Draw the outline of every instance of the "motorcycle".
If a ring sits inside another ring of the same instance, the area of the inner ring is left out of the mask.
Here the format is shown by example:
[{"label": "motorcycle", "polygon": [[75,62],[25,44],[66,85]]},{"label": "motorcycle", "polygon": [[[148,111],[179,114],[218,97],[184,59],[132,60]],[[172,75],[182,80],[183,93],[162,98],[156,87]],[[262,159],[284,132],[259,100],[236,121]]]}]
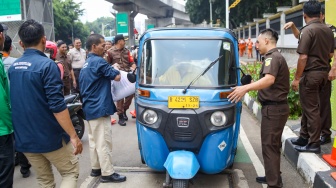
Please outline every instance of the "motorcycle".
[{"label": "motorcycle", "polygon": [[80,95],[78,94],[72,94],[64,96],[64,98],[65,102],[69,111],[70,117],[73,125],[77,134],[80,139],[83,137],[85,129],[84,119],[85,119],[84,113],[82,109],[82,104],[80,101]]}]

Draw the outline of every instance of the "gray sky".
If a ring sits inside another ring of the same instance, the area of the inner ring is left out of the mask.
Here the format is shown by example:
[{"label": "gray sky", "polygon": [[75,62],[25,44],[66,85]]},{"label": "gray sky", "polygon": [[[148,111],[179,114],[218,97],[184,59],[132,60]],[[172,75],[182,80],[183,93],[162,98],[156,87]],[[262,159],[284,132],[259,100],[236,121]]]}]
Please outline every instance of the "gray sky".
[{"label": "gray sky", "polygon": [[[110,10],[112,6],[112,4],[104,0],[75,0],[73,1],[77,3],[82,2],[82,6],[81,8],[85,10],[85,11],[84,15],[80,18],[82,22],[84,22],[85,23],[87,21],[91,22],[95,20],[100,17],[111,17]],[[135,19],[137,21],[138,19],[142,20],[148,18],[144,15],[140,14],[138,14]],[[175,0],[182,4],[183,4],[187,1],[181,0]]]}]

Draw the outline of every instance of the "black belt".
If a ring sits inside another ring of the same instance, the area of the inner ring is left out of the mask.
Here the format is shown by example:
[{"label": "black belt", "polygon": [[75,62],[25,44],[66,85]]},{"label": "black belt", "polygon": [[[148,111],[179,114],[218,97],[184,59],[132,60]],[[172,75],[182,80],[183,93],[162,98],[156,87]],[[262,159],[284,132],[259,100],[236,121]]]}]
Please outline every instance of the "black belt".
[{"label": "black belt", "polygon": [[304,70],[304,72],[315,71],[323,71],[328,72],[331,70],[328,68],[318,68],[314,69]]},{"label": "black belt", "polygon": [[268,101],[260,102],[262,106],[269,105],[278,105],[287,104],[287,100],[283,101]]}]

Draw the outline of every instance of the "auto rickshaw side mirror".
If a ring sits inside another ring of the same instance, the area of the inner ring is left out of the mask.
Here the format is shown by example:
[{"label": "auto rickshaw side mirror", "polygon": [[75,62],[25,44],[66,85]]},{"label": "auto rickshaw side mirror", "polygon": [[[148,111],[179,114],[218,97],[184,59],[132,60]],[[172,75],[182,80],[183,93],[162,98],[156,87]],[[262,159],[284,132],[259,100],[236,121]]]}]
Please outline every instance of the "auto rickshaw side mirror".
[{"label": "auto rickshaw side mirror", "polygon": [[244,73],[241,79],[241,81],[242,85],[246,85],[251,83],[252,79],[251,75],[246,75]]},{"label": "auto rickshaw side mirror", "polygon": [[247,74],[246,75],[240,67],[238,69],[240,70],[243,76],[241,77],[241,81],[242,85],[246,85],[251,83],[252,79],[251,75]]}]

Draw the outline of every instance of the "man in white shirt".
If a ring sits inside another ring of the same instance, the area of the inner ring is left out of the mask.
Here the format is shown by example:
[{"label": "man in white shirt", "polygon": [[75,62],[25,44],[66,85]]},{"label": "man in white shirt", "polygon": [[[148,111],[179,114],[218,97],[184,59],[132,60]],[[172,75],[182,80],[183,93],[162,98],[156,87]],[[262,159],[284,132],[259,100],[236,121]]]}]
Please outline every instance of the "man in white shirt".
[{"label": "man in white shirt", "polygon": [[[82,44],[80,39],[79,38],[75,38],[73,42],[74,44],[74,48],[73,48],[68,52],[68,56],[69,62],[72,66],[74,73],[76,81],[76,83],[80,83],[78,81],[78,80],[80,72],[85,62],[86,58],[86,51],[83,49],[81,47]],[[79,84],[77,84],[77,86],[76,87],[72,87],[72,91],[75,93],[79,93]]]}]

